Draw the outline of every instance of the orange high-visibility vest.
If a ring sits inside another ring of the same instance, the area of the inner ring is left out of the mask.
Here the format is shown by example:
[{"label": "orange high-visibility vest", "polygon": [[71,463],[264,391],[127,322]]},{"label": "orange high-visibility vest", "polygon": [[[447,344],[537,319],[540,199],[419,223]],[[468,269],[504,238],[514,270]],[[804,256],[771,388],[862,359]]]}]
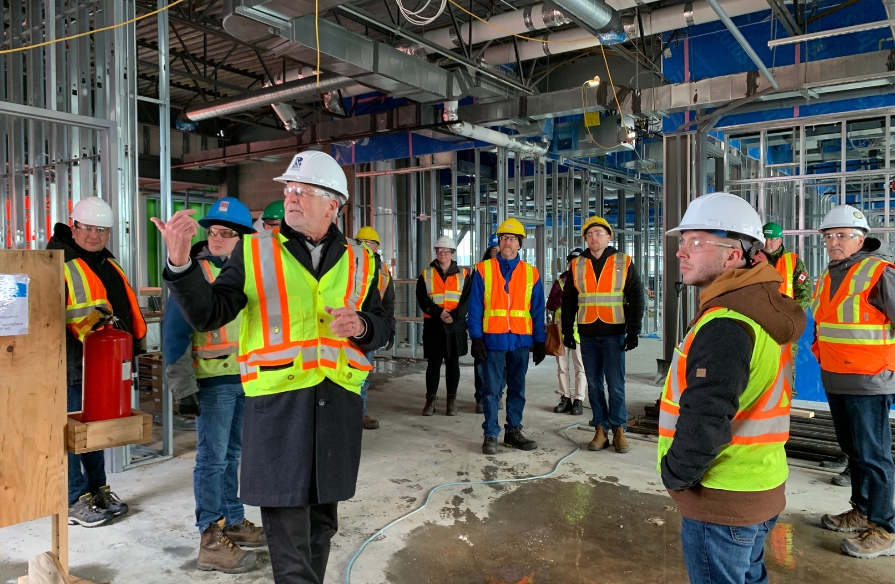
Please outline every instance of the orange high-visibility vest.
[{"label": "orange high-visibility vest", "polygon": [[537,269],[529,264],[520,260],[512,273],[508,293],[506,281],[503,276],[497,259],[491,259],[477,264],[476,268],[484,283],[484,305],[482,329],[484,333],[497,334],[511,332],[515,334],[532,335],[531,300],[534,286],[539,277]]},{"label": "orange high-visibility vest", "polygon": [[811,308],[816,324],[817,342],[811,347],[823,370],[836,373],[875,375],[885,370],[895,370],[895,329],[885,314],[869,303],[869,294],[882,275],[884,270],[895,266],[878,258],[868,258],[852,266],[832,299],[829,294],[831,284],[829,272],[825,271],[816,283]]},{"label": "orange high-visibility vest", "polygon": [[[78,340],[83,341],[94,322],[87,318],[92,314],[97,306],[102,306],[111,312],[112,308],[107,296],[106,290],[101,280],[83,259],[77,258],[64,264],[64,274],[67,291],[66,324]],[[147,329],[136,295],[130,286],[122,269],[112,257],[106,259],[116,269],[124,284],[129,303],[133,330],[129,332],[137,341],[146,335]]]},{"label": "orange high-visibility vest", "polygon": [[704,487],[734,491],[760,491],[777,487],[785,481],[788,471],[784,446],[789,437],[790,413],[792,393],[792,357],[790,345],[778,345],[763,328],[750,318],[729,309],[715,307],[705,312],[687,334],[675,353],[665,383],[660,403],[658,461],[660,473],[661,461],[672,445],[679,416],[681,396],[687,388],[687,360],[693,340],[702,326],[718,317],[736,320],[749,328],[755,341],[750,363],[750,377],[746,388],[739,399],[739,408],[731,423],[731,441],[722,448],[700,481]]},{"label": "orange high-visibility vest", "polygon": [[[437,270],[433,267],[429,267],[423,270],[422,275],[426,286],[427,294],[434,303],[446,310],[452,310],[458,306],[461,296],[467,273],[465,268],[460,268],[460,273],[449,276],[443,281]],[[424,314],[424,318],[431,318],[428,314]]]},{"label": "orange high-visibility vest", "polygon": [[790,252],[784,252],[774,266],[777,272],[782,276],[783,280],[779,289],[780,293],[784,294],[794,299],[794,283],[793,274],[795,269],[797,258],[797,254]]},{"label": "orange high-visibility vest", "polygon": [[577,320],[578,324],[589,324],[599,320],[609,324],[625,324],[624,307],[624,288],[631,258],[625,254],[618,252],[605,260],[599,279],[597,279],[592,262],[588,257],[580,256],[574,259],[570,270],[574,276],[573,281],[579,294],[578,299],[579,306]]}]

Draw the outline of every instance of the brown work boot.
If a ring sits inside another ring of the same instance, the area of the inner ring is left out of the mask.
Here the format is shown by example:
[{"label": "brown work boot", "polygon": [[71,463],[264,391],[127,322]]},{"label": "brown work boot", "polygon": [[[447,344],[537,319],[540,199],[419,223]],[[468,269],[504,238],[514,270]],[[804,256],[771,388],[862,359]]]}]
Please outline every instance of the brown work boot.
[{"label": "brown work boot", "polygon": [[856,532],[866,530],[872,526],[865,515],[861,514],[857,509],[852,509],[848,511],[837,515],[832,515],[826,514],[822,516],[821,521],[822,527],[829,530],[841,532]]},{"label": "brown work boot", "polygon": [[862,559],[869,559],[881,556],[888,556],[895,555],[895,537],[890,533],[878,526],[873,526],[863,531],[860,535],[855,538],[844,539],[841,543],[840,548],[843,552],[851,556]]},{"label": "brown work boot", "polygon": [[624,431],[620,426],[613,431],[613,445],[617,453],[625,453],[629,452],[629,446],[625,436]]},{"label": "brown work boot", "polygon": [[378,421],[367,414],[364,414],[362,424],[364,430],[378,429],[380,425]]},{"label": "brown work boot", "polygon": [[249,547],[256,547],[266,545],[266,537],[262,527],[256,525],[244,518],[242,522],[224,528],[224,533],[237,545]]},{"label": "brown work boot", "polygon": [[456,416],[457,414],[456,403],[455,405],[456,399],[456,395],[447,395],[446,412],[446,416]]},{"label": "brown work boot", "polygon": [[213,570],[231,574],[246,572],[255,566],[257,559],[256,553],[252,551],[247,551],[237,546],[229,536],[225,534],[217,523],[213,523],[201,533],[201,540],[197,566],[199,570],[209,571]]},{"label": "brown work boot", "polygon": [[588,450],[592,451],[596,451],[604,449],[609,447],[609,441],[607,436],[602,426],[597,426],[597,428],[593,439],[588,445]]},{"label": "brown work boot", "polygon": [[422,415],[425,416],[430,416],[434,415],[437,402],[437,396],[433,394],[427,394],[426,399],[426,403],[423,410]]}]

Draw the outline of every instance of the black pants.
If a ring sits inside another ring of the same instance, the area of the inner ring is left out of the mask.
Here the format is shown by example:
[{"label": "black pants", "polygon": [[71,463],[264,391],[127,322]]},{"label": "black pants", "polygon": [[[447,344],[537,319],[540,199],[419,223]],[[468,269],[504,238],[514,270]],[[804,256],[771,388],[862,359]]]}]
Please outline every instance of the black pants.
[{"label": "black pants", "polygon": [[447,395],[456,395],[458,388],[460,378],[459,355],[446,357],[428,358],[428,364],[426,372],[426,389],[428,395],[436,395],[440,379],[440,373],[442,360],[445,364],[445,376],[447,391]]},{"label": "black pants", "polygon": [[330,548],[330,543],[338,528],[337,503],[323,504],[298,507],[261,507],[262,521],[269,548],[272,569],[275,584],[323,584]]}]

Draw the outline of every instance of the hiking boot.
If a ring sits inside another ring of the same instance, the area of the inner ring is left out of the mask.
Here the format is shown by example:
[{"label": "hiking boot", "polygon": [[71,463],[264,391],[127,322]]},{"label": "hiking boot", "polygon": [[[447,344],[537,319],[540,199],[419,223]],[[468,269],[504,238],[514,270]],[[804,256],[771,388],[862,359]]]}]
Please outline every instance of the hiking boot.
[{"label": "hiking boot", "polygon": [[854,532],[863,531],[869,529],[871,525],[866,516],[862,514],[856,509],[852,509],[848,511],[837,515],[824,514],[821,519],[822,527],[829,530],[841,532]]},{"label": "hiking boot", "polygon": [[106,485],[99,488],[99,490],[94,494],[93,499],[94,503],[98,509],[107,510],[112,513],[112,517],[117,517],[127,513],[129,509],[128,505],[119,499],[117,495],[111,491],[109,486]]},{"label": "hiking boot", "polygon": [[602,426],[597,426],[597,428],[593,439],[588,445],[588,450],[593,451],[603,450],[609,447],[609,440]]},{"label": "hiking boot", "polygon": [[613,435],[613,445],[617,453],[629,453],[629,446],[625,436],[624,431],[620,426],[614,430]]},{"label": "hiking boot", "polygon": [[224,533],[237,545],[249,547],[256,547],[266,545],[266,537],[262,527],[256,525],[244,518],[241,522],[224,528]]},{"label": "hiking boot", "polygon": [[570,414],[574,416],[579,416],[583,414],[583,405],[581,400],[573,400],[572,406]]},{"label": "hiking boot", "polygon": [[557,406],[552,410],[556,413],[566,413],[572,410],[572,401],[569,397],[562,396]]},{"label": "hiking boot", "polygon": [[475,412],[477,414],[482,414],[483,412],[483,407],[481,401],[476,401]]},{"label": "hiking boot", "polygon": [[497,437],[485,437],[482,447],[482,453],[488,455],[497,453]]},{"label": "hiking boot", "polygon": [[426,399],[426,403],[423,410],[422,415],[425,416],[430,416],[434,415],[437,402],[437,396],[433,394],[427,394]]},{"label": "hiking boot", "polygon": [[831,483],[834,485],[844,487],[850,487],[851,485],[850,469],[846,468],[843,472],[831,478]]},{"label": "hiking boot", "polygon": [[363,429],[367,430],[378,429],[379,427],[379,421],[364,413],[362,423]]},{"label": "hiking boot", "polygon": [[225,533],[217,523],[212,523],[202,533],[197,565],[198,569],[206,571],[214,570],[229,574],[242,573],[254,568],[257,558],[256,552],[243,550]]},{"label": "hiking boot", "polygon": [[526,438],[522,433],[520,428],[510,428],[505,431],[504,440],[504,445],[526,451],[530,451],[537,448],[537,443],[534,441]]},{"label": "hiking boot", "polygon": [[881,556],[888,556],[895,555],[895,536],[878,526],[873,526],[863,531],[860,535],[855,538],[844,539],[841,543],[840,548],[843,552],[851,556],[862,559],[869,559]]},{"label": "hiking boot", "polygon": [[113,518],[113,514],[109,511],[105,509],[100,509],[96,504],[92,495],[88,493],[81,496],[74,504],[69,507],[68,525],[80,525],[86,527],[94,527],[106,524]]},{"label": "hiking boot", "polygon": [[446,405],[446,416],[457,416],[456,401],[456,395],[448,395]]}]

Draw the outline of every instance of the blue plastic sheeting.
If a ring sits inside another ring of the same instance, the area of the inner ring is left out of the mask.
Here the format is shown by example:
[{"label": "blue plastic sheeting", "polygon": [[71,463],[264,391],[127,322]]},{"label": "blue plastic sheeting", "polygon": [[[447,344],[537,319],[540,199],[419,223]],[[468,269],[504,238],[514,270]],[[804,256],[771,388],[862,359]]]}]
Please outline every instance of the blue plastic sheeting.
[{"label": "blue plastic sheeting", "polygon": [[471,149],[486,146],[486,143],[470,140],[453,143],[439,140],[411,133],[406,132],[372,137],[360,140],[353,144],[334,144],[331,151],[333,156],[340,165],[347,165],[389,160],[437,153]]}]

